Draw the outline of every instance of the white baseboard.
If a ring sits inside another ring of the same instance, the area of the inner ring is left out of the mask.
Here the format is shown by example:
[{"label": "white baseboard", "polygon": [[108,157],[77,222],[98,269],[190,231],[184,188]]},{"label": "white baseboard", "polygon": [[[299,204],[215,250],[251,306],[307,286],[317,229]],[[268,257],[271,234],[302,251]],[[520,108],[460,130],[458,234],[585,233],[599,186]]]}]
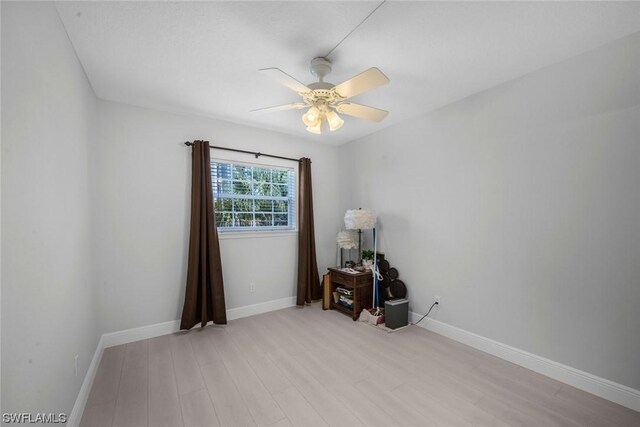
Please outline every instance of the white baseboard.
[{"label": "white baseboard", "polygon": [[[92,385],[105,348],[178,332],[180,325],[180,319],[166,322],[103,334],[99,341],[75,403],[67,422],[67,426],[74,427],[79,426]],[[296,302],[296,297],[288,297],[280,299],[226,310],[228,321],[294,306]]]},{"label": "white baseboard", "polygon": [[104,348],[125,344],[141,340],[169,334],[179,331],[180,321],[178,320],[175,320],[166,322],[129,329],[115,332],[107,333],[102,336]]},{"label": "white baseboard", "polygon": [[75,427],[79,426],[95,377],[102,358],[104,346],[103,343],[103,338],[101,337],[97,345],[97,347],[84,379],[76,401],[67,421],[66,426],[69,427]]},{"label": "white baseboard", "polygon": [[227,320],[233,320],[246,317],[277,310],[294,306],[296,305],[296,297],[293,296],[251,305],[230,309],[227,310]]},{"label": "white baseboard", "polygon": [[[640,391],[548,359],[450,325],[434,319],[426,318],[419,326],[472,347],[539,373],[634,410],[640,412]],[[417,322],[422,316],[410,311],[410,321]]]},{"label": "white baseboard", "polygon": [[[141,340],[152,338],[177,332],[180,330],[180,319],[166,322],[134,328],[105,334],[102,337],[105,348],[125,344]],[[289,297],[226,310],[227,320],[233,320],[254,315],[277,310],[295,305],[295,297]]]}]

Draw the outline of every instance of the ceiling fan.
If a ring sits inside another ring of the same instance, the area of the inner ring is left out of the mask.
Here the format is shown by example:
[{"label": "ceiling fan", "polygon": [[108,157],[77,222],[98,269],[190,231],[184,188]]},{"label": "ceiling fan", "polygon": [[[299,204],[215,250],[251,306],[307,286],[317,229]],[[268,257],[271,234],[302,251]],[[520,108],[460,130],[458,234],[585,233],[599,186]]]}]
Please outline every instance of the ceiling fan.
[{"label": "ceiling fan", "polygon": [[388,83],[389,79],[376,67],[372,67],[350,79],[337,85],[324,81],[324,77],[331,72],[331,63],[326,57],[317,57],[312,60],[310,66],[310,73],[317,77],[319,81],[307,85],[303,84],[288,74],[277,68],[267,68],[258,70],[298,93],[302,97],[303,101],[254,110],[251,112],[271,112],[295,109],[309,109],[302,115],[302,120],[307,127],[307,131],[316,134],[322,134],[323,123],[326,123],[332,132],[338,129],[345,123],[337,113],[373,121],[380,122],[388,115],[388,111],[346,101],[353,97]]}]

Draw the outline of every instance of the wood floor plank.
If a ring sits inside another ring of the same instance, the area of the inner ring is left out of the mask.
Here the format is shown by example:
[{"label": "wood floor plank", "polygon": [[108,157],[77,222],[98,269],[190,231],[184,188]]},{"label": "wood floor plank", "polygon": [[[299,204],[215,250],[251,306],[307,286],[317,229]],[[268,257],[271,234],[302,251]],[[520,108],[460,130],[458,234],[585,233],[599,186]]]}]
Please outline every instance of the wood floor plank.
[{"label": "wood floor plank", "polygon": [[[549,408],[546,404],[552,396],[546,398],[521,387],[513,387],[513,383],[497,376],[491,378],[478,374],[475,370],[467,374],[466,380],[475,384],[475,386],[485,391],[486,396],[478,402],[478,406],[485,405],[491,402],[490,408],[495,408],[494,399],[502,406],[509,408],[508,415],[513,416],[514,411],[521,414],[550,426],[570,426],[574,427],[581,426],[581,423],[554,410]],[[510,424],[513,422],[505,420],[493,412],[489,411]]]},{"label": "wood floor plank", "polygon": [[435,388],[440,393],[448,393],[471,404],[475,403],[485,396],[485,390],[477,386],[477,384],[468,381],[465,375],[458,376],[434,370],[425,374],[422,372],[416,375],[409,383],[415,383],[420,385],[420,387]]},{"label": "wood floor plank", "polygon": [[435,422],[428,417],[419,412],[414,408],[404,402],[392,392],[378,388],[374,381],[365,380],[355,385],[356,387],[363,395],[390,415],[399,424],[403,426],[422,426],[426,427],[437,426]]},{"label": "wood floor plank", "polygon": [[577,389],[568,385],[563,385],[556,395],[549,401],[544,403],[544,405],[565,416],[576,421],[580,424],[586,427],[601,427],[624,426],[622,427],[640,426],[640,413],[631,410],[593,395]]},{"label": "wood floor plank", "polygon": [[[341,377],[353,384],[370,377],[372,373],[376,373],[376,382],[383,388],[394,388],[416,375],[394,359],[395,355],[377,351],[377,347],[369,342],[368,345],[358,345],[342,338],[339,334],[335,334],[331,328],[323,325],[313,336],[321,340],[313,339],[317,344],[312,353],[316,354],[326,349],[331,349],[331,358],[332,364],[340,366]],[[370,329],[375,333],[379,334],[381,332]],[[365,328],[369,326],[361,325]]]},{"label": "wood floor plank", "polygon": [[204,328],[191,330],[187,335],[193,348],[193,352],[199,365],[201,366],[206,364],[215,362],[220,360],[220,356],[218,350],[210,338],[218,335],[225,334],[225,330],[217,326],[209,326]]},{"label": "wood floor plank", "polygon": [[244,400],[254,420],[258,426],[268,426],[286,417],[262,382],[245,359],[242,353],[236,348],[235,344],[227,334],[221,334],[210,338],[219,349],[220,356],[231,377]]},{"label": "wood floor plank", "polygon": [[257,361],[264,358],[263,355],[269,351],[273,350],[273,348],[267,345],[263,336],[259,333],[257,333],[251,322],[244,318],[245,321],[239,324],[235,324],[235,322],[230,322],[231,327],[228,331],[229,335],[237,346],[243,353],[248,362],[252,365]]},{"label": "wood floor plank", "polygon": [[291,386],[292,385],[289,380],[272,361],[266,355],[262,355],[262,359],[258,359],[253,362],[252,367],[254,371],[258,376],[264,385],[269,391],[271,393],[275,393]]},{"label": "wood floor plank", "polygon": [[254,426],[256,425],[241,395],[223,363],[211,363],[201,367],[205,383],[213,404],[215,411],[222,426]]},{"label": "wood floor plank", "polygon": [[408,341],[412,342],[423,348],[431,350],[439,354],[448,359],[454,359],[469,366],[475,366],[482,362],[486,362],[486,354],[478,351],[466,345],[436,334],[430,331],[425,331],[418,328],[408,328],[393,334],[390,338],[404,341],[402,345],[407,345]]},{"label": "wood floor plank", "polygon": [[[345,345],[354,348],[347,353],[353,356],[355,352],[361,356],[356,359],[367,361],[375,358],[375,363],[382,366],[381,372],[386,372],[387,369],[394,369],[394,376],[411,377],[422,374],[426,375],[434,371],[448,371],[447,366],[441,364],[439,359],[431,357],[417,360],[401,346],[393,345],[386,340],[387,334],[360,322],[353,322],[336,329],[336,335],[340,335]],[[387,387],[393,388],[399,384],[388,384]],[[395,334],[404,332],[400,331]]]},{"label": "wood floor plank", "polygon": [[523,413],[512,407],[500,400],[489,396],[485,396],[475,404],[480,408],[492,414],[512,427],[538,427],[543,425],[540,420],[535,417]]},{"label": "wood floor plank", "polygon": [[332,394],[366,426],[381,425],[388,427],[399,426],[400,424],[388,413],[382,408],[369,399],[359,390],[355,386],[344,381],[337,381],[327,387]]},{"label": "wood floor plank", "polygon": [[294,426],[317,427],[327,426],[328,425],[323,419],[311,406],[294,386],[278,392],[273,395],[274,398],[286,414],[288,419]]},{"label": "wood floor plank", "polygon": [[287,352],[283,351],[269,353],[269,355],[274,362],[284,373],[314,409],[318,412],[328,425],[333,426],[359,426],[363,425],[359,419],[341,402],[337,399],[303,367],[298,363],[297,359],[305,357],[307,353],[298,354],[297,356],[291,355]]},{"label": "wood floor plank", "polygon": [[148,340],[142,340],[130,343],[125,345],[125,351],[122,369],[126,371],[141,369],[146,369],[148,365]]},{"label": "wood floor plank", "polygon": [[[356,383],[369,377],[376,368],[369,356],[366,349],[360,349],[341,340],[333,335],[331,329],[324,329],[313,334],[313,338],[308,345],[309,349],[303,353],[307,354],[309,353],[316,354],[330,347],[331,351],[331,361],[332,365],[339,366],[344,378],[351,383]],[[297,331],[303,336],[306,335],[304,330]],[[291,322],[297,324],[299,328],[298,322]]]},{"label": "wood floor plank", "polygon": [[201,389],[181,396],[180,398],[183,417],[184,427],[219,427],[220,424],[209,395],[205,389]]},{"label": "wood floor plank", "polygon": [[[496,384],[502,384],[516,395],[521,396],[534,403],[542,410],[558,415],[574,422],[583,427],[609,427],[625,425],[623,419],[618,419],[612,414],[605,415],[593,405],[582,406],[563,401],[559,395],[561,387],[568,387],[557,381],[520,367],[510,367],[506,369],[502,364],[496,363],[488,369],[483,369],[484,365],[480,365],[472,372]],[[602,399],[597,398],[596,403],[600,401],[606,402]],[[629,425],[637,425],[633,423]]]},{"label": "wood floor plank", "polygon": [[305,351],[308,349],[306,341],[303,337],[299,337],[294,334],[285,334],[280,332],[288,330],[291,326],[288,322],[281,321],[275,312],[267,316],[262,316],[259,323],[256,323],[258,329],[265,338],[267,344],[274,346],[278,349],[286,349],[290,354],[294,354]]},{"label": "wood floor plank", "polygon": [[190,342],[189,333],[181,332],[169,335],[169,339],[174,369],[176,377],[178,392],[180,395],[189,393],[196,390],[203,389],[205,385]]},{"label": "wood floor plank", "polygon": [[147,426],[148,420],[148,340],[143,340],[137,342],[126,344],[123,365],[118,391],[114,415],[113,426],[123,426],[132,427]]},{"label": "wood floor plank", "polygon": [[80,427],[111,427],[115,409],[115,400],[104,403],[101,403],[86,407],[83,414],[80,424]]},{"label": "wood floor plank", "polygon": [[[378,424],[386,426],[399,426],[399,424],[388,414],[369,400],[353,385],[345,379],[343,375],[345,371],[342,369],[335,369],[334,365],[334,361],[332,357],[335,353],[329,352],[326,348],[311,352],[307,352],[304,356],[297,359],[300,364],[337,399],[342,403],[365,425],[374,425]],[[375,376],[377,371],[370,373]]]},{"label": "wood floor plank", "polygon": [[251,332],[252,339],[255,339],[254,344],[263,352],[267,352],[281,348],[281,342],[277,339],[278,335],[276,331],[268,326],[264,327],[266,321],[272,316],[272,312],[260,315],[254,316],[247,318],[247,325],[244,330]]},{"label": "wood floor plank", "polygon": [[288,418],[285,418],[275,423],[270,425],[269,427],[294,427],[291,423]]},{"label": "wood floor plank", "polygon": [[419,390],[410,387],[405,384],[400,386],[391,392],[393,395],[399,398],[406,404],[410,406],[425,417],[439,425],[455,425],[461,427],[473,427],[473,424],[460,415],[458,410],[453,411],[448,407],[445,406],[440,402],[433,399],[428,395],[423,393]]},{"label": "wood floor plank", "polygon": [[[580,424],[546,408],[529,401],[520,399],[509,400],[505,399],[498,399],[490,396],[486,396],[475,405],[492,413],[496,416],[509,424],[513,424],[512,418],[531,420],[536,424],[531,424],[527,420],[528,425],[542,425],[552,427],[582,427]],[[506,415],[507,419],[502,417]]]},{"label": "wood floor plank", "polygon": [[102,404],[111,402],[115,402],[117,396],[123,361],[124,361],[125,345],[121,345],[104,349],[101,361],[95,376],[91,392],[86,405],[88,407],[98,404]]},{"label": "wood floor plank", "polygon": [[[488,426],[504,424],[493,415],[481,409],[473,403],[465,399],[450,389],[443,387],[438,381],[411,381],[401,386],[408,392],[412,393],[427,401],[426,405],[435,404],[439,407],[459,416],[467,422],[479,426]],[[437,419],[436,422],[440,423]]]},{"label": "wood floor plank", "polygon": [[246,318],[238,325],[234,325],[229,335],[236,346],[267,389],[271,393],[279,391],[291,386],[290,382],[265,354],[277,348],[270,344],[263,334],[258,332],[250,318]]},{"label": "wood floor plank", "polygon": [[481,365],[475,367],[471,374],[497,384],[500,384],[511,391],[529,400],[536,402],[545,402],[550,396],[554,396],[560,388],[556,388],[554,384],[541,381],[536,384],[529,379],[519,378],[512,372],[508,374],[501,370],[493,368],[489,369]]},{"label": "wood floor plank", "polygon": [[182,415],[174,371],[170,345],[168,336],[162,336],[148,340],[149,368],[149,374],[148,385],[149,393],[148,422],[150,426],[159,427],[182,427]]},{"label": "wood floor plank", "polygon": [[149,425],[147,416],[148,412],[147,402],[145,401],[130,402],[125,400],[119,405],[117,404],[113,422],[113,427],[140,427]]},{"label": "wood floor plank", "polygon": [[414,328],[409,328],[390,334],[386,339],[389,344],[398,348],[410,351],[409,358],[418,360],[431,359],[436,360],[444,367],[452,371],[459,372],[469,371],[479,363],[476,358],[464,352],[454,350],[448,345],[430,340],[421,334],[417,334]]}]

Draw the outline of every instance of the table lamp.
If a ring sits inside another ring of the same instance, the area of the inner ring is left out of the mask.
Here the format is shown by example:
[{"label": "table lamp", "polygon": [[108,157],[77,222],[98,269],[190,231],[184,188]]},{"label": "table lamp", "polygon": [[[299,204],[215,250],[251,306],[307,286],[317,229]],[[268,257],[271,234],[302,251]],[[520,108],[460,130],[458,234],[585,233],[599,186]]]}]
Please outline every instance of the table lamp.
[{"label": "table lamp", "polygon": [[[356,235],[354,231],[347,231],[341,230],[336,237],[336,241],[340,250],[344,249],[349,250],[349,259],[351,259],[351,250],[358,247],[358,241]],[[342,258],[342,252],[340,251],[340,256],[339,265],[343,267]]]},{"label": "table lamp", "polygon": [[372,211],[365,209],[355,209],[353,210],[347,210],[344,217],[345,227],[348,230],[358,230],[358,265],[361,269],[362,263],[362,255],[361,242],[362,230],[374,229],[376,221],[376,216]]}]

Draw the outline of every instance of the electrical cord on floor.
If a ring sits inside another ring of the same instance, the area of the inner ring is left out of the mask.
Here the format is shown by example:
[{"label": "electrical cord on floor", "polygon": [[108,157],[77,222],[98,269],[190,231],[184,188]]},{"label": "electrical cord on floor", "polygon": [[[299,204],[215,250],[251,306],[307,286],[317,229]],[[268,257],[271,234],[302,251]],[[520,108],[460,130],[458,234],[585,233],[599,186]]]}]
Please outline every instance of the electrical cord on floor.
[{"label": "electrical cord on floor", "polygon": [[438,302],[434,302],[425,315],[416,322],[412,324],[416,325],[422,321],[423,319],[427,317],[433,308],[434,306],[438,305]]}]

